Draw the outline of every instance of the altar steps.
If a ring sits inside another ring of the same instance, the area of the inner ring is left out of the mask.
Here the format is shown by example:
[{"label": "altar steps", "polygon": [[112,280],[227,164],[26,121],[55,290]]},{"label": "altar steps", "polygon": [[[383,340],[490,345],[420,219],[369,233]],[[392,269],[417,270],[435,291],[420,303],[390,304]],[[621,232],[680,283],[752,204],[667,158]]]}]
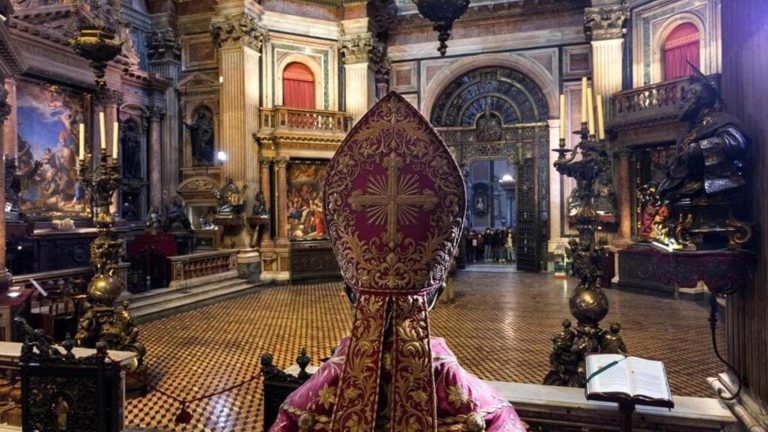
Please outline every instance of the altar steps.
[{"label": "altar steps", "polygon": [[129,311],[138,323],[146,322],[211,304],[245,293],[256,288],[259,284],[238,278],[235,271],[209,277],[201,278],[196,281],[192,281],[183,287],[154,289],[146,292],[132,295],[128,300],[130,301]]}]

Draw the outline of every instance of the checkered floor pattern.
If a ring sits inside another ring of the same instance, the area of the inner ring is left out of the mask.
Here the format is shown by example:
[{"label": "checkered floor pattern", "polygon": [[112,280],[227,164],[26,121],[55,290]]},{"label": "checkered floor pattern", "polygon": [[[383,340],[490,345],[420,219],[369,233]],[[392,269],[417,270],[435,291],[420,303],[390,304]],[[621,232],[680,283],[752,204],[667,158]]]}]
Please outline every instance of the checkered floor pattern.
[{"label": "checkered floor pattern", "polygon": [[[317,364],[351,327],[351,309],[337,282],[267,288],[248,295],[145,324],[140,327],[140,338],[147,347],[151,383],[174,395],[188,399],[224,388],[245,380],[259,371],[260,354],[272,351],[275,365],[286,367],[293,363],[300,348],[305,345]],[[456,298],[453,304],[441,302],[431,314],[431,334],[445,337],[465,368],[485,379],[539,384],[547,371],[552,335],[558,331],[563,318],[569,318],[568,297],[576,282],[556,280],[550,275],[507,272],[460,272],[456,278]],[[677,395],[711,397],[705,378],[723,370],[717,361],[710,346],[706,309],[692,302],[608,290],[611,310],[604,323],[621,322],[623,335],[631,354],[665,361],[673,393]],[[262,398],[260,382],[256,381],[229,393],[192,404],[188,408],[194,417],[190,425],[174,425],[178,404],[155,392],[126,403],[126,424],[133,428],[152,431],[261,432]]]}]

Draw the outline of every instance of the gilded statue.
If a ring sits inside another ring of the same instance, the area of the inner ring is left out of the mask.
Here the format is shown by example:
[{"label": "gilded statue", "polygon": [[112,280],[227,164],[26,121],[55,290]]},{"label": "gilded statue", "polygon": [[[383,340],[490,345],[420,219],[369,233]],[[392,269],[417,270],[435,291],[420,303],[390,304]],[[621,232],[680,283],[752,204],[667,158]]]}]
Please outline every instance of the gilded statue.
[{"label": "gilded statue", "polygon": [[263,191],[260,191],[255,194],[254,203],[252,211],[253,216],[263,218],[269,218],[269,211],[266,205],[265,199]]},{"label": "gilded statue", "polygon": [[245,201],[245,192],[247,188],[247,185],[243,185],[242,189],[237,187],[231,177],[227,177],[225,180],[225,184],[218,190],[212,190],[212,192],[218,201],[217,215],[221,217],[234,217],[242,214]]}]

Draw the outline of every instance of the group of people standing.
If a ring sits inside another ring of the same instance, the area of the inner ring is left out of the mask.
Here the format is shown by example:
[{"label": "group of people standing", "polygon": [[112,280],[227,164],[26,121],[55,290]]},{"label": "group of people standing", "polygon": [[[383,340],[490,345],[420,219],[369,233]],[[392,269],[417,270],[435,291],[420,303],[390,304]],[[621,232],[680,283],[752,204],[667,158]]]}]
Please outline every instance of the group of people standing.
[{"label": "group of people standing", "polygon": [[465,258],[467,263],[487,262],[510,263],[515,261],[515,234],[513,228],[497,229],[493,230],[488,228],[480,232],[473,230],[464,233],[465,251]]}]

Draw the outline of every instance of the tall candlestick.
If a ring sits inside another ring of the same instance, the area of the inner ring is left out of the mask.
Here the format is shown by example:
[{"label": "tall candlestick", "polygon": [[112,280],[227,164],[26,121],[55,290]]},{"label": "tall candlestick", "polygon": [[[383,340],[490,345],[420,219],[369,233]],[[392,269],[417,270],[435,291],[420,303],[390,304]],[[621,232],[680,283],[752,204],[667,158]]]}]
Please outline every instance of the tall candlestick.
[{"label": "tall candlestick", "polygon": [[582,99],[581,120],[582,123],[587,123],[587,77],[582,77],[582,84],[581,82],[582,90]]},{"label": "tall candlestick", "polygon": [[85,135],[84,124],[80,122],[79,127],[79,159],[80,161],[84,160],[85,154]]},{"label": "tall candlestick", "polygon": [[100,112],[99,114],[100,136],[100,147],[102,150],[106,150],[106,137],[105,120],[105,116],[104,112]]},{"label": "tall candlestick", "polygon": [[588,127],[590,136],[595,134],[594,106],[592,99],[593,95],[593,91],[591,87],[587,89],[588,114]]},{"label": "tall candlestick", "polygon": [[597,95],[596,99],[597,107],[597,129],[598,139],[601,140],[605,139],[605,130],[604,119],[603,104],[603,100],[601,95]]},{"label": "tall candlestick", "polygon": [[565,111],[566,113],[565,106],[565,95],[561,93],[560,98],[560,139],[564,140],[566,136],[566,124]]},{"label": "tall candlestick", "polygon": [[112,156],[117,162],[118,154],[118,145],[119,127],[118,122],[114,122],[113,127],[113,141],[112,152]]}]

